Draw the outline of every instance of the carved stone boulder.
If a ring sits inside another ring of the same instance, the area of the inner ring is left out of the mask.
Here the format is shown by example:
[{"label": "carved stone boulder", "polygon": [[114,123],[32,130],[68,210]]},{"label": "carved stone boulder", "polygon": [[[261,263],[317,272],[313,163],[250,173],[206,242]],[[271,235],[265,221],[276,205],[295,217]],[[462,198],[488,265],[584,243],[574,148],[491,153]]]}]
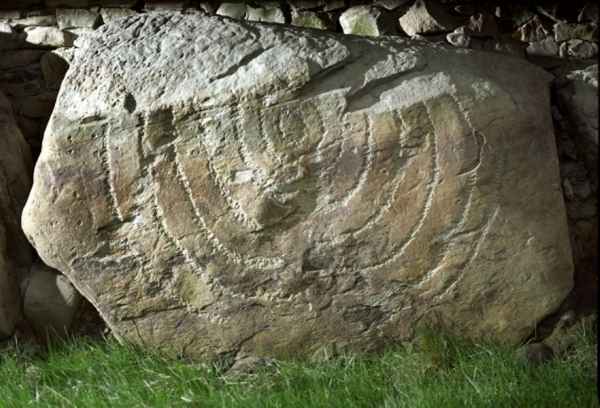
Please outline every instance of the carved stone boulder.
[{"label": "carved stone boulder", "polygon": [[119,338],[191,356],[247,355],[264,356],[302,355],[327,346],[368,351],[411,338],[419,325],[434,324],[461,335],[516,343],[530,334],[538,321],[556,309],[572,287],[572,263],[550,111],[548,74],[520,59],[398,39],[369,39],[211,17],[159,14],[124,18],[102,27],[72,62],[47,129],[22,225],[45,262],[68,276],[82,294],[92,302]]}]

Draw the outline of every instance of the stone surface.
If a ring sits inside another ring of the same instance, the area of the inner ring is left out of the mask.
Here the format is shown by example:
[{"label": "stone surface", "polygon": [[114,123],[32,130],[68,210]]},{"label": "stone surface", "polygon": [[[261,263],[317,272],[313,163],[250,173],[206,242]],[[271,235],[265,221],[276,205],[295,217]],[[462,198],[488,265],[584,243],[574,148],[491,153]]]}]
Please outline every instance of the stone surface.
[{"label": "stone surface", "polygon": [[369,6],[356,6],[348,9],[341,14],[339,21],[344,34],[349,34],[365,36],[379,36],[383,34],[383,29],[380,21],[381,13],[377,8]]},{"label": "stone surface", "polygon": [[85,9],[56,9],[56,18],[59,28],[62,30],[70,28],[95,28],[100,24],[101,20],[100,13]]},{"label": "stone surface", "polygon": [[470,33],[465,26],[461,26],[450,33],[446,35],[446,40],[452,45],[456,47],[465,48],[469,48],[471,44],[472,40]]},{"label": "stone surface", "polygon": [[219,7],[216,12],[217,15],[237,19],[242,19],[245,17],[247,8],[246,4],[242,3],[231,3],[223,2]]},{"label": "stone surface", "polygon": [[61,30],[56,27],[27,27],[25,30],[26,37],[25,39],[28,43],[41,46],[52,47],[65,47],[72,46],[75,38],[72,34]]},{"label": "stone surface", "polygon": [[559,51],[559,55],[563,58],[588,59],[595,58],[598,54],[598,47],[597,43],[591,42],[576,39],[563,42],[560,46]]},{"label": "stone surface", "polygon": [[536,16],[518,28],[515,34],[515,38],[523,42],[537,42],[542,41],[547,38],[550,34],[549,28],[545,26],[540,17]]},{"label": "stone surface", "polygon": [[559,55],[559,47],[553,37],[548,37],[543,40],[529,43],[526,49],[526,53],[531,56],[542,57],[555,57]]},{"label": "stone surface", "polygon": [[67,334],[82,300],[81,296],[63,275],[42,264],[33,264],[29,275],[23,284],[23,314],[39,335],[46,336],[63,336]]},{"label": "stone surface", "polygon": [[21,275],[28,269],[31,262],[31,255],[30,248],[21,230],[19,221],[26,198],[31,185],[31,170],[32,166],[29,148],[16,124],[10,103],[1,91],[0,94],[0,339],[11,335],[20,316],[21,312],[18,284]]},{"label": "stone surface", "polygon": [[262,7],[256,8],[248,6],[246,12],[245,18],[250,21],[275,23],[284,24],[285,22],[285,17],[282,11],[279,7]]},{"label": "stone surface", "polygon": [[13,34],[14,32],[14,31],[11,25],[5,22],[1,22],[0,20],[0,34]]},{"label": "stone surface", "polygon": [[291,24],[295,26],[309,28],[319,29],[324,30],[328,28],[328,23],[315,12],[309,11],[302,11],[293,9],[291,15]]},{"label": "stone surface", "polygon": [[499,29],[495,18],[493,15],[486,13],[478,13],[470,17],[467,27],[470,32],[472,36],[483,37],[497,37],[499,34]]},{"label": "stone surface", "polygon": [[529,335],[539,320],[556,309],[572,287],[572,264],[549,106],[549,74],[521,59],[400,39],[373,39],[202,16],[139,15],[100,27],[88,48],[79,51],[64,80],[36,168],[34,185],[23,218],[23,228],[45,263],[67,275],[81,293],[94,304],[119,338],[192,356],[245,355],[267,356],[308,355],[328,344],[347,350],[372,350],[413,336],[416,323],[432,322],[467,337],[488,337],[516,344]]},{"label": "stone surface", "polygon": [[598,37],[598,27],[594,24],[570,24],[561,22],[554,25],[554,34],[556,42],[560,42],[575,39],[590,41],[597,41]]},{"label": "stone surface", "polygon": [[459,21],[447,13],[437,2],[430,0],[417,0],[399,20],[400,25],[404,32],[410,36],[418,34],[434,34],[442,32],[448,32],[453,30],[460,25]]}]

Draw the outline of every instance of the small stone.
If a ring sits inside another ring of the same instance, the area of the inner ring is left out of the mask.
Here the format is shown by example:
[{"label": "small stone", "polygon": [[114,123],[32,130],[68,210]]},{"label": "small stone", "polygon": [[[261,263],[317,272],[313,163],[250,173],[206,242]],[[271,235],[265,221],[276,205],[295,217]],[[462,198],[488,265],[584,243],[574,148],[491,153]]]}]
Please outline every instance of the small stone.
[{"label": "small stone", "polygon": [[478,13],[478,14],[471,16],[467,27],[469,30],[472,36],[483,37],[495,37],[499,35],[499,29],[495,18],[493,15],[486,13]]},{"label": "small stone", "polygon": [[547,362],[551,360],[554,356],[553,350],[545,344],[540,342],[541,343],[535,343],[527,344],[521,347],[517,352],[518,359],[524,363],[530,365],[536,366]]},{"label": "small stone", "polygon": [[471,44],[472,38],[465,26],[461,26],[455,30],[451,33],[447,34],[446,39],[450,44],[456,47],[465,48],[469,48]]},{"label": "small stone", "polygon": [[559,52],[560,57],[565,58],[586,59],[590,59],[595,58],[598,54],[598,46],[596,43],[575,39],[576,40],[571,40],[562,43]]},{"label": "small stone", "polygon": [[56,15],[41,15],[39,16],[32,16],[12,21],[11,23],[14,27],[21,28],[31,26],[54,26],[57,24]]},{"label": "small stone", "polygon": [[26,283],[23,295],[23,306],[25,317],[39,334],[57,335],[61,336],[67,333],[82,299],[80,295],[71,284],[66,277],[54,270],[42,264],[34,264]]},{"label": "small stone", "polygon": [[557,42],[567,41],[573,39],[577,39],[589,41],[596,41],[598,38],[598,27],[594,24],[570,24],[562,22],[554,24],[554,35]]},{"label": "small stone", "polygon": [[532,56],[545,57],[549,57],[558,56],[559,50],[558,44],[556,42],[553,37],[548,37],[541,41],[531,42],[526,49],[526,54]]},{"label": "small stone", "polygon": [[222,3],[217,10],[215,14],[222,16],[237,19],[242,19],[245,17],[247,8],[244,3]]},{"label": "small stone", "polygon": [[72,46],[75,36],[65,31],[63,31],[55,27],[25,27],[26,42],[31,44],[49,47],[67,47]]},{"label": "small stone", "polygon": [[447,13],[438,3],[430,0],[417,0],[399,20],[400,25],[404,32],[410,36],[417,34],[433,34],[452,31],[459,25],[458,21]]},{"label": "small stone", "polygon": [[376,8],[368,6],[356,6],[348,9],[340,16],[339,21],[344,34],[360,35],[365,36],[372,36],[376,37],[383,34],[383,29],[380,23],[381,12]]},{"label": "small stone", "polygon": [[310,11],[304,11],[292,10],[291,17],[291,24],[295,26],[301,27],[318,29],[325,30],[329,28],[327,23],[316,12]]},{"label": "small stone", "polygon": [[10,24],[0,21],[0,34],[12,34],[14,33],[13,29]]},{"label": "small stone", "polygon": [[285,16],[280,8],[265,8],[267,7],[255,8],[247,5],[246,17],[245,15],[246,20],[251,21],[263,22],[285,24]]},{"label": "small stone", "polygon": [[518,28],[515,34],[515,38],[523,42],[535,42],[542,41],[550,35],[550,31],[546,28],[539,17],[536,16]]},{"label": "small stone", "polygon": [[138,14],[135,10],[124,8],[118,8],[114,7],[112,8],[104,8],[100,9],[100,14],[104,23],[109,23],[115,19],[120,18]]},{"label": "small stone", "polygon": [[100,14],[86,9],[56,9],[56,18],[59,28],[62,30],[69,28],[96,28],[101,22]]}]

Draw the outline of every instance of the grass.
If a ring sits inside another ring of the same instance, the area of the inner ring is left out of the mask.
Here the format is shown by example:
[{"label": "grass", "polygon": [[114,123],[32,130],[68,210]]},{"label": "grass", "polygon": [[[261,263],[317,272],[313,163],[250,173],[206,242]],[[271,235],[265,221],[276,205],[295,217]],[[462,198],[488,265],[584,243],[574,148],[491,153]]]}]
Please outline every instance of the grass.
[{"label": "grass", "polygon": [[322,362],[305,362],[283,361],[249,375],[227,376],[219,366],[188,362],[147,352],[111,341],[73,340],[42,354],[33,354],[23,347],[12,347],[11,351],[0,352],[0,407],[240,407],[300,407],[304,408],[323,407],[412,407],[576,407],[581,408],[598,406],[593,366],[596,358],[596,336],[590,328],[579,330],[576,348],[567,355],[540,366],[524,365],[515,355],[514,350],[496,346],[472,344],[443,337],[422,336],[425,340],[412,347],[397,348],[376,356],[341,356]]}]

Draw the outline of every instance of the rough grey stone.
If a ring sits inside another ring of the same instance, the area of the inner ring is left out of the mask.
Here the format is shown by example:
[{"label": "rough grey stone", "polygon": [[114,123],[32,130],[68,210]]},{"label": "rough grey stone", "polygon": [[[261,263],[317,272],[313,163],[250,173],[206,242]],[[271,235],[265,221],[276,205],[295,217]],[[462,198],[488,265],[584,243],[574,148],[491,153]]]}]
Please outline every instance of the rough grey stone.
[{"label": "rough grey stone", "polygon": [[0,34],[13,34],[14,32],[14,31],[10,24],[3,22],[0,21]]},{"label": "rough grey stone", "polygon": [[46,132],[33,186],[23,218],[23,228],[46,264],[63,272],[100,312],[119,338],[191,356],[246,355],[260,356],[307,355],[330,343],[349,350],[371,350],[412,337],[417,322],[443,321],[465,337],[491,336],[512,344],[530,335],[537,322],[558,307],[572,288],[572,262],[549,104],[549,75],[525,60],[396,38],[375,39],[213,17],[153,14],[129,17],[101,27],[87,49],[79,50],[67,73]]},{"label": "rough grey stone", "polygon": [[217,15],[223,16],[236,19],[242,19],[245,17],[247,8],[246,4],[242,3],[231,3],[223,2],[219,7],[216,12]]},{"label": "rough grey stone", "polygon": [[245,19],[250,21],[276,23],[285,24],[285,17],[282,11],[279,7],[270,7],[272,8],[264,7],[255,8],[248,5],[246,12]]},{"label": "rough grey stone", "polygon": [[536,16],[518,28],[516,36],[520,41],[529,43],[530,42],[537,42],[545,40],[550,35],[550,31],[544,24],[538,16]]},{"label": "rough grey stone", "polygon": [[100,14],[102,19],[105,23],[109,23],[115,19],[130,16],[138,13],[134,10],[123,8],[114,7],[112,8],[100,8]]},{"label": "rough grey stone", "polygon": [[399,20],[400,25],[404,32],[410,36],[418,34],[434,34],[444,32],[448,32],[453,30],[460,25],[459,21],[450,15],[436,2],[432,0],[417,0]]},{"label": "rough grey stone", "polygon": [[381,24],[381,13],[377,8],[369,6],[358,6],[349,8],[341,14],[339,21],[344,34],[348,34],[377,37],[383,34],[384,30]]},{"label": "rough grey stone", "polygon": [[562,22],[554,24],[554,34],[556,42],[561,42],[574,39],[577,39],[589,41],[598,41],[598,27],[594,24],[570,24]]},{"label": "rough grey stone", "polygon": [[455,30],[451,33],[447,34],[446,39],[450,44],[456,47],[465,48],[469,48],[472,42],[472,38],[469,32],[464,25]]},{"label": "rough grey stone", "polygon": [[306,11],[292,10],[291,20],[291,24],[295,26],[309,28],[319,29],[324,30],[330,28],[328,23],[315,12],[310,11]]},{"label": "rough grey stone", "polygon": [[60,30],[72,28],[95,28],[101,23],[101,18],[99,13],[85,9],[56,9],[56,19]]},{"label": "rough grey stone", "polygon": [[499,29],[496,21],[494,16],[490,14],[486,13],[479,13],[470,17],[467,27],[472,36],[483,37],[497,37],[499,34]]},{"label": "rough grey stone", "polygon": [[591,42],[576,39],[574,40],[570,40],[562,43],[559,50],[559,55],[564,58],[589,59],[595,58],[598,54],[598,47],[597,43]]},{"label": "rough grey stone", "polygon": [[72,46],[75,36],[69,32],[63,31],[55,27],[25,27],[25,41],[31,44],[48,47],[67,47]]},{"label": "rough grey stone", "polygon": [[559,55],[559,47],[553,37],[548,37],[543,40],[529,43],[526,49],[526,53],[531,56],[542,57],[551,57]]}]

